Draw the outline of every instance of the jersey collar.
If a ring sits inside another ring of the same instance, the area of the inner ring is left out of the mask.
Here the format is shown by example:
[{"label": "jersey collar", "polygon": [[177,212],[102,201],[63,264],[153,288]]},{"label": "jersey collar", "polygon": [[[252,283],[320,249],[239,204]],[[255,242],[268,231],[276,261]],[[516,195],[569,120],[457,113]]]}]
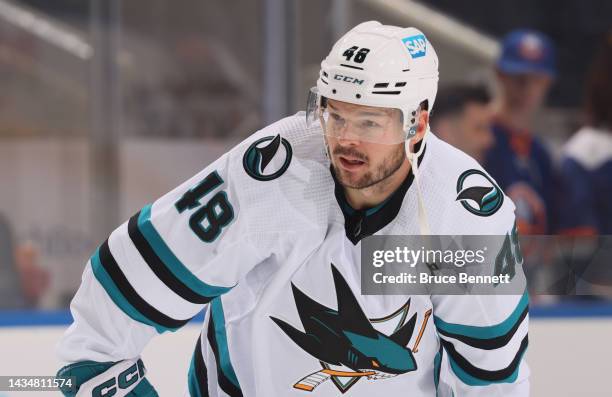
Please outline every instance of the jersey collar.
[{"label": "jersey collar", "polygon": [[[344,216],[346,237],[355,245],[362,239],[374,234],[393,221],[401,209],[405,195],[414,180],[414,174],[411,170],[400,186],[386,199],[380,204],[372,208],[357,210],[352,208],[347,201],[345,196],[343,187],[337,180],[331,165],[330,170],[335,186],[334,191],[336,199]],[[418,164],[420,165],[425,154],[425,148],[418,159]]]}]

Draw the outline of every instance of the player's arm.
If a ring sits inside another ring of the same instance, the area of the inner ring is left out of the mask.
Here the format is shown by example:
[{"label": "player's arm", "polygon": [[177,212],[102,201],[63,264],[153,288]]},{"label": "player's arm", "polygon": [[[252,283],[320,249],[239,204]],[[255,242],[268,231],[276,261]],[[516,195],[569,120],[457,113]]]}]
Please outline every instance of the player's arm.
[{"label": "player's arm", "polygon": [[102,394],[147,396],[156,394],[144,377],[144,366],[138,358],[149,340],[158,334],[179,329],[201,310],[204,305],[229,290],[238,283],[241,277],[263,259],[266,254],[255,248],[249,237],[244,211],[241,211],[238,192],[230,182],[230,152],[190,180],[153,203],[144,207],[116,230],[98,247],[86,265],[81,285],[71,304],[74,321],[58,344],[58,356],[68,365],[60,370],[61,376],[75,376],[82,392],[96,390]]},{"label": "player's arm", "polygon": [[[510,295],[506,293],[487,295],[440,295],[432,296],[434,311],[434,321],[441,343],[439,355],[436,360],[435,382],[440,382],[440,367],[444,368],[442,378],[449,379],[456,395],[465,396],[529,396],[529,370],[524,359],[528,344],[528,295],[525,289],[524,293]],[[515,228],[511,228],[498,249],[498,258],[504,258],[506,266],[514,267],[508,273],[516,273],[515,278],[522,272],[522,262]]]}]

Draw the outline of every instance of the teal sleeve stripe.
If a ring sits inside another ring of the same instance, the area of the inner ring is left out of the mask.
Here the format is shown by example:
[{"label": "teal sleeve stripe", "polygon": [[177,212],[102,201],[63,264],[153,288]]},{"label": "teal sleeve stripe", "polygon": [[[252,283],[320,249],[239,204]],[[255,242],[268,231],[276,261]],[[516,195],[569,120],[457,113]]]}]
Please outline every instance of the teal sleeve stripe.
[{"label": "teal sleeve stripe", "polygon": [[214,318],[215,334],[218,345],[220,365],[226,377],[232,384],[238,388],[240,387],[236,374],[231,363],[225,327],[225,321],[221,298],[216,298],[211,303],[211,314]]},{"label": "teal sleeve stripe", "polygon": [[195,353],[190,363],[188,374],[188,388],[190,397],[202,397],[199,386],[198,381],[195,374],[195,362],[194,364],[195,357]]},{"label": "teal sleeve stripe", "polygon": [[475,326],[449,323],[434,315],[434,323],[437,328],[447,333],[463,335],[471,338],[480,339],[490,339],[502,336],[508,333],[515,325],[520,318],[524,310],[528,307],[529,301],[528,291],[525,291],[516,307],[509,317],[505,320],[498,324],[489,326]]},{"label": "teal sleeve stripe", "polygon": [[434,383],[436,390],[436,397],[438,396],[439,377],[440,377],[441,364],[442,354],[441,355],[442,349],[442,345],[440,351],[437,352],[435,357],[434,360]]},{"label": "teal sleeve stripe", "polygon": [[152,321],[135,309],[127,300],[119,290],[101,263],[99,256],[99,247],[91,258],[91,264],[94,275],[114,303],[127,315],[134,320],[147,325],[154,327],[158,333],[162,333],[166,331],[174,331],[175,329],[162,326]]},{"label": "teal sleeve stripe", "polygon": [[[499,383],[514,383],[518,377],[518,375],[521,365],[517,365],[516,369],[507,377],[503,379],[499,380],[485,380],[472,376],[462,369],[450,355],[448,355],[449,362],[452,370],[455,375],[464,383],[469,386],[486,386]],[[524,351],[521,355],[519,362],[522,362]]]},{"label": "teal sleeve stripe", "polygon": [[150,219],[152,206],[149,204],[142,209],[138,220],[138,226],[141,232],[149,244],[157,255],[172,274],[193,291],[203,296],[216,297],[229,291],[232,287],[225,287],[213,286],[205,283],[197,277],[181,262],[164,241],[153,225]]}]

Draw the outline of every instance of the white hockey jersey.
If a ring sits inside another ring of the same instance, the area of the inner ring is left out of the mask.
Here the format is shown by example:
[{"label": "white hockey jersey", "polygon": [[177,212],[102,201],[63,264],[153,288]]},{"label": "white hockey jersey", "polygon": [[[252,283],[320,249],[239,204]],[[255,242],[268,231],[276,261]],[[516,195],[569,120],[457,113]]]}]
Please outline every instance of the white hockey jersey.
[{"label": "white hockey jersey", "polygon": [[[178,329],[204,308],[205,319],[186,382],[189,396],[214,396],[437,396],[441,378],[456,396],[528,396],[528,369],[523,357],[527,347],[528,315],[528,294],[496,296],[360,295],[360,240],[369,235],[418,235],[417,198],[412,175],[381,206],[365,211],[351,210],[331,173],[320,130],[306,127],[304,113],[298,113],[260,130],[173,191],[144,208],[112,233],[87,263],[81,286],[70,306],[74,321],[59,344],[59,358],[69,363],[84,361],[106,362],[137,358],[148,342],[160,332]],[[515,206],[507,198],[485,217],[475,213],[457,201],[457,180],[467,169],[482,173],[479,163],[431,135],[420,163],[421,188],[432,234],[461,235],[503,235],[513,230]]]}]

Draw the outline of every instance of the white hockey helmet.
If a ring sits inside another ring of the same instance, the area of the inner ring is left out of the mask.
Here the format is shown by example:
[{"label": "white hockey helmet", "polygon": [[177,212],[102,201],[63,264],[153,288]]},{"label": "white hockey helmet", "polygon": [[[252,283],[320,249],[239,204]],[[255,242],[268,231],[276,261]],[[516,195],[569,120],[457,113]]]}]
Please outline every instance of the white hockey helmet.
[{"label": "white hockey helmet", "polygon": [[383,25],[375,20],[359,24],[343,36],[333,47],[330,53],[322,62],[316,87],[310,89],[307,108],[307,120],[309,124],[321,119],[326,107],[326,100],[331,99],[359,105],[400,109],[403,119],[403,133],[398,135],[396,143],[410,139],[416,132],[420,103],[427,101],[429,111],[433,107],[438,85],[438,60],[435,50],[422,32],[415,28],[405,28]]}]

